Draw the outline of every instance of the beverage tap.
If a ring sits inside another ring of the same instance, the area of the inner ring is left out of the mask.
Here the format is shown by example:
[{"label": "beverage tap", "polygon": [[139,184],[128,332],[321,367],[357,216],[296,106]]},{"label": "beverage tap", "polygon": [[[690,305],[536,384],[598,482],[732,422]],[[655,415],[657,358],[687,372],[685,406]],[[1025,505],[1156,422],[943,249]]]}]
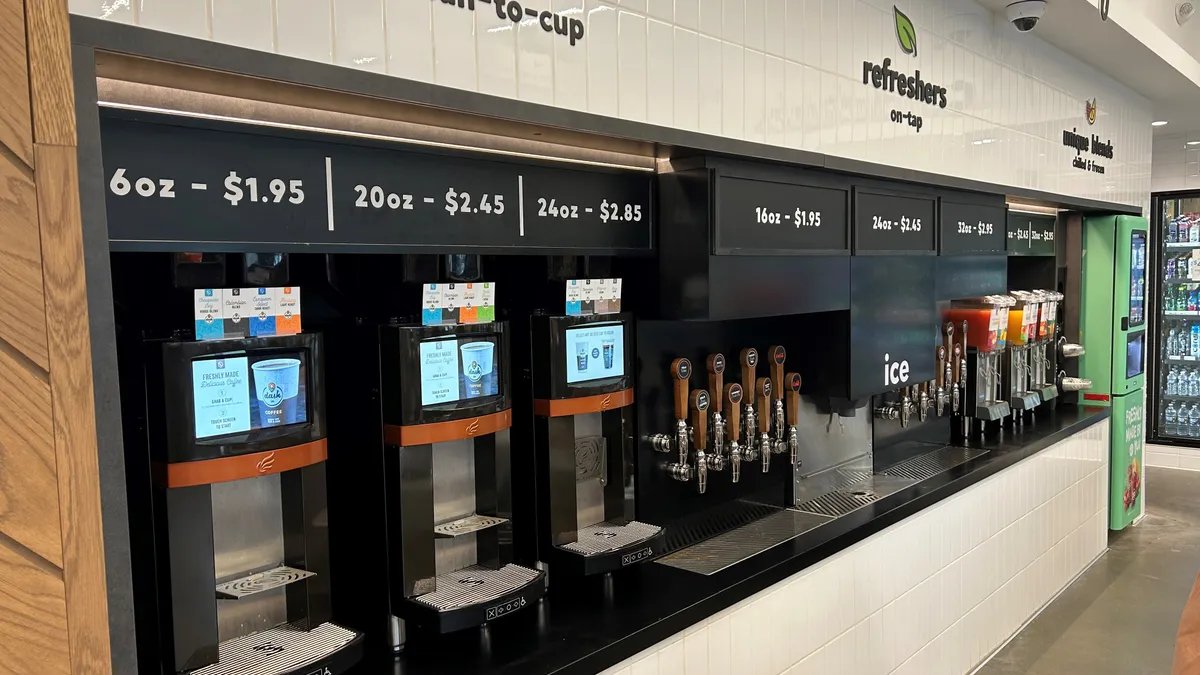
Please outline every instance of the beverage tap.
[{"label": "beverage tap", "polygon": [[795,467],[798,463],[798,424],[801,381],[800,375],[796,373],[789,373],[786,378],[787,390],[787,422],[788,426],[787,443],[790,453],[791,466]]},{"label": "beverage tap", "polygon": [[965,408],[961,399],[962,389],[965,385],[965,381],[960,382],[960,377],[961,369],[958,367],[960,363],[965,363],[965,357],[959,344],[955,343],[953,349],[953,359],[954,365],[952,393],[952,411],[955,415],[960,413],[960,406]]},{"label": "beverage tap", "polygon": [[946,391],[950,398],[951,412],[957,415],[959,408],[958,375],[958,362],[960,351],[954,340],[954,327],[952,322],[947,322],[944,329],[945,337],[945,348],[950,359],[946,363],[946,367],[944,375]]},{"label": "beverage tap", "polygon": [[685,358],[677,358],[672,362],[671,371],[674,381],[674,410],[676,418],[676,424],[674,444],[678,455],[678,461],[667,466],[671,476],[680,481],[687,481],[691,479],[692,469],[688,460],[690,441],[690,436],[687,420],[687,415],[689,392],[689,379],[692,372],[692,367],[689,360]]},{"label": "beverage tap", "polygon": [[961,348],[960,373],[961,386],[964,391],[968,380],[968,370],[967,359],[968,349],[967,338],[968,322],[964,319],[962,323],[961,342]]},{"label": "beverage tap", "polygon": [[918,392],[917,411],[919,420],[923,422],[927,419],[928,413],[928,409],[931,403],[931,398],[929,392],[932,385],[928,382],[917,385]]},{"label": "beverage tap", "polygon": [[729,417],[728,421],[729,455],[733,483],[738,483],[740,479],[740,467],[743,457],[743,451],[739,444],[741,428],[740,423],[740,409],[743,393],[742,386],[734,382],[724,386],[724,399],[727,406]]},{"label": "beverage tap", "polygon": [[757,432],[757,418],[753,404],[753,400],[758,354],[756,349],[748,348],[741,351],[739,359],[741,367],[742,382],[741,382],[743,394],[745,400],[743,417],[745,446],[743,450],[742,460],[752,462],[757,460],[759,452],[754,439]]},{"label": "beverage tap", "polygon": [[706,364],[708,373],[708,383],[711,400],[712,414],[712,451],[708,456],[710,470],[723,471],[726,462],[725,449],[725,438],[727,434],[727,427],[723,416],[722,393],[724,388],[723,381],[723,373],[726,365],[723,354],[717,353],[708,356]]},{"label": "beverage tap", "polygon": [[698,390],[691,393],[690,398],[690,405],[692,413],[692,441],[695,448],[695,455],[694,470],[697,478],[698,492],[703,495],[706,491],[709,460],[705,451],[707,443],[707,427],[709,400],[709,393],[704,390]]},{"label": "beverage tap", "polygon": [[784,396],[784,366],[786,359],[786,349],[782,346],[776,345],[769,348],[772,357],[769,368],[773,398],[773,439],[772,449],[775,454],[781,454],[786,448],[786,438]]},{"label": "beverage tap", "polygon": [[759,410],[762,411],[758,419],[758,424],[760,436],[760,449],[763,473],[768,473],[770,469],[770,460],[773,453],[772,442],[770,435],[771,417],[765,412],[770,409],[772,393],[770,378],[762,377],[757,380],[755,391],[757,395]]},{"label": "beverage tap", "polygon": [[911,387],[905,386],[900,391],[899,417],[901,427],[906,428],[909,424],[912,407],[912,399],[910,395]]},{"label": "beverage tap", "polygon": [[938,357],[938,368],[935,412],[938,417],[942,416],[946,404],[949,399],[947,387],[951,378],[949,368],[951,364],[947,362],[946,346],[939,346],[937,351]]}]

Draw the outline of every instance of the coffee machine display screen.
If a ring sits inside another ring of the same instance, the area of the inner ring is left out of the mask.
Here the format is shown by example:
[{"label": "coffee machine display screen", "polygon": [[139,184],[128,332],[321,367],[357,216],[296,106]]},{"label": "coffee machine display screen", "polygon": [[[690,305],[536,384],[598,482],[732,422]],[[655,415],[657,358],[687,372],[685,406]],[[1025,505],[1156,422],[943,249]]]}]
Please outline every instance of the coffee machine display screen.
[{"label": "coffee machine display screen", "polygon": [[566,363],[567,383],[574,384],[624,376],[624,325],[620,323],[581,326],[565,330]]},{"label": "coffee machine display screen", "polygon": [[248,356],[201,359],[192,362],[192,376],[195,437],[199,439],[307,422],[306,377],[306,358],[303,352],[288,353],[252,354]]},{"label": "coffee machine display screen", "polygon": [[467,337],[434,339],[421,342],[419,348],[421,363],[421,396],[422,406],[431,406],[496,395],[499,390],[497,339],[495,335],[480,335]]}]

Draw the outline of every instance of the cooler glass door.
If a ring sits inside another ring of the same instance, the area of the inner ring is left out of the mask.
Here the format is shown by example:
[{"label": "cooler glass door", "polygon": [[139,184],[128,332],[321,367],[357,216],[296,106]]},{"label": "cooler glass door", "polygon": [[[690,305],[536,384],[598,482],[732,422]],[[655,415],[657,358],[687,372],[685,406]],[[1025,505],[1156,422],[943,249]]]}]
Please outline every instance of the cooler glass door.
[{"label": "cooler glass door", "polygon": [[1169,440],[1200,439],[1200,197],[1165,197],[1157,201],[1161,231],[1156,236],[1161,245],[1157,246],[1161,284],[1155,296],[1159,314],[1157,324],[1155,352],[1149,368],[1154,380],[1151,399],[1155,413],[1155,438]]}]

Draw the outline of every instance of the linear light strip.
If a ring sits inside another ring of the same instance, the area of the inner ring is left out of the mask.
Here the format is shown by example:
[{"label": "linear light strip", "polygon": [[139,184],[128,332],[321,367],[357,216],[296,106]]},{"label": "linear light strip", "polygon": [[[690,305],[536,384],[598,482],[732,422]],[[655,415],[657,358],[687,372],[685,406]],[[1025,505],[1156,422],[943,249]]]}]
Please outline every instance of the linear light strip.
[{"label": "linear light strip", "polygon": [[207,113],[203,113],[107,101],[99,101],[98,106],[119,109],[173,115],[192,118],[238,123],[264,127],[338,135],[373,140],[484,153],[541,160],[651,173],[655,172],[654,168],[560,157],[555,156],[478,147],[474,146],[396,137],[362,132],[356,132],[280,122],[272,122]]}]

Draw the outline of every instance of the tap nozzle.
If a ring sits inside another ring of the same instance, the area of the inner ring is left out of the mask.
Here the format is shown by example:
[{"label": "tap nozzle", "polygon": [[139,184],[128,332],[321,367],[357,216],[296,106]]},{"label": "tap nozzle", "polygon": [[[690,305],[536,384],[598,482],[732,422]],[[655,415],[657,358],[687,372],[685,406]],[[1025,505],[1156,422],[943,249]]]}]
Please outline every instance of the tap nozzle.
[{"label": "tap nozzle", "polygon": [[768,473],[770,469],[770,460],[773,453],[770,431],[771,419],[766,412],[770,408],[771,392],[771,380],[765,377],[757,379],[756,390],[759,407],[762,412],[758,421],[758,427],[760,438],[760,449],[763,473]]},{"label": "tap nozzle", "polygon": [[708,356],[706,362],[709,389],[712,399],[711,407],[712,437],[712,453],[710,457],[711,468],[719,471],[724,465],[724,449],[727,432],[726,424],[723,414],[723,375],[726,364],[723,354],[715,353]]},{"label": "tap nozzle", "polygon": [[675,438],[675,449],[678,454],[678,461],[669,467],[672,475],[676,480],[685,481],[690,480],[691,472],[688,461],[691,434],[687,422],[687,415],[689,392],[689,381],[692,371],[691,362],[685,358],[676,358],[671,365],[671,373],[674,380],[674,411],[676,419]]},{"label": "tap nozzle", "polygon": [[786,361],[786,350],[782,345],[770,346],[771,362],[769,367],[773,399],[772,409],[773,421],[772,429],[773,441],[772,451],[776,454],[781,454],[786,447],[785,428],[784,384],[784,365]]},{"label": "tap nozzle", "polygon": [[708,392],[704,390],[698,390],[691,393],[690,398],[693,431],[692,438],[695,449],[695,460],[694,464],[699,494],[705,494],[707,485],[708,459],[705,451],[707,444],[707,427],[708,409],[710,401]]},{"label": "tap nozzle", "polygon": [[900,424],[902,428],[906,428],[909,424],[912,407],[912,401],[910,395],[910,387],[903,387],[901,390],[901,395],[899,407],[899,412]]},{"label": "tap nozzle", "polygon": [[[742,460],[754,462],[758,457],[758,450],[754,441],[758,426],[758,417],[753,404],[758,356],[757,350],[753,348],[742,349],[739,358],[742,379],[741,386],[745,402],[743,416],[745,445],[743,449]],[[758,411],[764,415],[769,414],[764,410]]]},{"label": "tap nozzle", "polygon": [[742,386],[736,383],[725,384],[723,397],[729,413],[728,429],[730,449],[729,456],[731,467],[732,481],[736,484],[740,479],[740,468],[743,457],[743,452],[739,444],[741,428],[740,421],[740,406],[743,395]]},{"label": "tap nozzle", "polygon": [[919,393],[917,406],[918,416],[919,420],[923,422],[927,419],[928,413],[928,409],[931,404],[931,400],[929,392],[932,384],[928,382],[917,386]]},{"label": "tap nozzle", "polygon": [[790,373],[786,376],[787,418],[788,431],[786,444],[789,450],[791,465],[794,467],[798,465],[798,431],[797,426],[798,422],[801,381],[800,375],[796,373]]},{"label": "tap nozzle", "polygon": [[954,369],[953,383],[951,397],[951,402],[952,412],[957,415],[960,411],[961,401],[961,390],[960,377],[965,377],[965,355],[962,350],[960,345],[956,343],[953,348],[953,359],[956,364],[961,363],[963,367]]}]

